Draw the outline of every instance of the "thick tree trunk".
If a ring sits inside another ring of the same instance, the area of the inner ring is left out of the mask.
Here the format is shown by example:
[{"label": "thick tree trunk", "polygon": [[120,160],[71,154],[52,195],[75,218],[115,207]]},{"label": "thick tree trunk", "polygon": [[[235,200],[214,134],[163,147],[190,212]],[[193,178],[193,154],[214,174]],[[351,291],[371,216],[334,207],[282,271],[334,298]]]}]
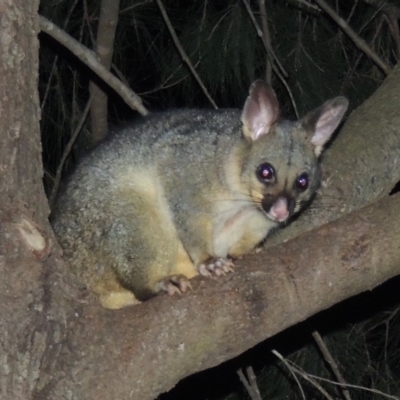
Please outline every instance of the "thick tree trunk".
[{"label": "thick tree trunk", "polygon": [[400,273],[400,228],[397,217],[400,212],[400,194],[315,230],[285,244],[269,249],[268,253],[251,255],[237,263],[237,271],[226,277],[215,280],[200,278],[193,279],[193,292],[180,297],[161,296],[138,306],[115,311],[101,310],[94,305],[86,304],[76,317],[69,335],[68,353],[63,354],[61,364],[71,366],[70,377],[58,382],[52,389],[50,398],[57,399],[72,391],[78,399],[132,399],[149,400],[169,389],[186,376],[213,366],[240,354],[258,343],[292,325],[351,296],[371,288]]},{"label": "thick tree trunk", "polygon": [[52,234],[48,221],[48,207],[42,184],[41,151],[39,125],[38,73],[38,42],[37,35],[39,31],[37,12],[39,0],[17,0],[13,1],[0,1],[1,34],[0,53],[0,113],[1,123],[0,146],[0,331],[0,399],[31,399],[44,366],[45,354],[57,350],[48,348],[55,340],[48,334],[51,323],[54,333],[60,332],[60,316],[52,318],[49,312],[52,299],[52,289],[46,284],[50,269],[49,256]]}]

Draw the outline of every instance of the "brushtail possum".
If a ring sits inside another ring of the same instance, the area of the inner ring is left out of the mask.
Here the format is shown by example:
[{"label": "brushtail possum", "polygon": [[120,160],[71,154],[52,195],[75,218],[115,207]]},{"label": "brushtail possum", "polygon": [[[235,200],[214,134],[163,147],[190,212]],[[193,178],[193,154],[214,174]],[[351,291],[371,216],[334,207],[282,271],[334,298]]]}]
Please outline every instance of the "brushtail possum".
[{"label": "brushtail possum", "polygon": [[281,119],[278,101],[272,88],[263,81],[256,81],[251,86],[249,95],[242,110],[177,110],[153,115],[120,131],[101,144],[81,162],[58,201],[53,218],[53,227],[66,256],[73,269],[91,290],[98,294],[102,305],[107,308],[116,309],[145,300],[164,290],[170,294],[185,292],[190,286],[189,279],[197,275],[220,275],[232,270],[232,259],[249,252],[266,237],[270,230],[284,223],[310,201],[320,182],[319,157],[323,148],[340,122],[348,106],[347,98],[339,97],[329,100],[297,122]]}]

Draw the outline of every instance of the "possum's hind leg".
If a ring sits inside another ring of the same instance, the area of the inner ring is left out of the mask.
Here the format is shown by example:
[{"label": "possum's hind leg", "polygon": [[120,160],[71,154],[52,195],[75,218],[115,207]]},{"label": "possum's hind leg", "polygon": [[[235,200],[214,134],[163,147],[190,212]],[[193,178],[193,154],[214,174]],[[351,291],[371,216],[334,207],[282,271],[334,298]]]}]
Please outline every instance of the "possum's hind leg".
[{"label": "possum's hind leg", "polygon": [[[119,207],[118,214],[113,216],[112,228],[107,234],[107,244],[111,262],[110,266],[123,290],[127,289],[133,293],[135,298],[141,301],[149,299],[161,291],[171,294],[184,292],[192,287],[188,280],[198,274],[192,262],[183,247],[178,237],[166,203],[159,197],[145,196],[141,193],[131,191],[118,196]],[[115,297],[119,301],[121,290],[112,290],[107,296],[111,299]],[[128,297],[128,306],[131,301]]]}]

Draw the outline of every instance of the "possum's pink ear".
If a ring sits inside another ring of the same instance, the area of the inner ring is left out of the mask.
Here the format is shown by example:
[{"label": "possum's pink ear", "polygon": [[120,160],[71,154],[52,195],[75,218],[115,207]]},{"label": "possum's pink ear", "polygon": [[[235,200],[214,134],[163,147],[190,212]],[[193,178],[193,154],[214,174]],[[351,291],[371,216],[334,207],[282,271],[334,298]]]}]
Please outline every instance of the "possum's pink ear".
[{"label": "possum's pink ear", "polygon": [[270,132],[271,127],[278,119],[280,111],[278,101],[272,88],[265,82],[261,80],[257,80],[250,87],[249,95],[246,100],[242,113],[243,132],[244,136],[253,141]]},{"label": "possum's pink ear", "polygon": [[301,121],[303,126],[309,134],[310,140],[315,147],[315,153],[318,157],[320,155],[324,146],[328,142],[336,128],[340,123],[348,107],[349,101],[344,97],[337,97],[327,101],[320,107],[306,115]]}]

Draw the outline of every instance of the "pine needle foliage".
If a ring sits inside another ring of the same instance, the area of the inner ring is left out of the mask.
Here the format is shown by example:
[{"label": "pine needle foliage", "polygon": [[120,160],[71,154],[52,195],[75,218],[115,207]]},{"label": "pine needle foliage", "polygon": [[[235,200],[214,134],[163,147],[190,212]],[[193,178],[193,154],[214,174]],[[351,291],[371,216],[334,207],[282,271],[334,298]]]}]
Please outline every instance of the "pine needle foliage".
[{"label": "pine needle foliage", "polygon": [[[284,113],[295,118],[294,106],[287,89],[291,91],[300,115],[327,99],[340,93],[348,96],[353,106],[358,105],[376,89],[384,78],[384,74],[369,60],[325,13],[306,7],[301,3],[294,0],[289,2],[267,1],[267,16],[272,49],[287,74],[285,86],[277,75],[273,74],[272,83],[278,94]],[[219,107],[241,107],[253,79],[265,77],[267,57],[263,43],[256,31],[242,0],[194,0],[189,2],[181,0],[164,0],[164,5],[181,45],[205,86]],[[180,107],[212,107],[178,52],[155,1],[149,0],[122,0],[114,50],[113,71],[141,95],[147,107],[153,110]],[[138,116],[86,67],[60,45],[46,36],[41,34],[40,73],[40,93],[43,101],[42,114],[42,127],[45,165],[49,176],[53,175],[65,145],[82,115],[88,96],[88,81],[93,79],[109,92],[109,121],[112,126]],[[329,0],[330,4],[390,66],[396,62],[396,44],[381,8],[362,2],[337,1]],[[40,12],[91,50],[94,46],[99,12],[100,2],[91,0],[42,0]],[[90,146],[90,133],[86,128],[75,146],[66,169],[73,165],[77,157]],[[250,7],[259,26],[262,26],[258,1],[249,0]]]},{"label": "pine needle foliage", "polygon": [[[387,311],[378,313],[374,317],[355,324],[349,324],[341,329],[325,335],[323,339],[336,362],[347,384],[354,386],[348,388],[352,400],[379,400],[388,396],[400,396],[400,342],[398,332],[400,324],[400,309],[398,305]],[[273,399],[302,400],[303,396],[299,388],[300,384],[306,399],[326,399],[325,395],[301,376],[297,375],[299,382],[295,380],[284,364],[279,361],[273,361],[258,375],[258,383],[263,399]],[[292,363],[306,375],[320,384],[332,398],[344,398],[335,377],[315,344],[311,342],[287,358],[287,362]],[[246,393],[228,395],[225,400],[243,400],[248,398]]]}]

